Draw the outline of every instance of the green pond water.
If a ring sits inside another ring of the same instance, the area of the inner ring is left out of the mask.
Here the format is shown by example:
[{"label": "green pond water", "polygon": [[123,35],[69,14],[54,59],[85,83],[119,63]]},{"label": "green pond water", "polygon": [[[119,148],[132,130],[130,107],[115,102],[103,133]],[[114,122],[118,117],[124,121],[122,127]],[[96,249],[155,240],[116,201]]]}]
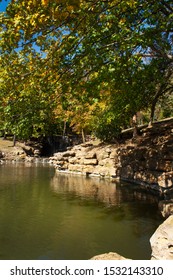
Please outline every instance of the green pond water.
[{"label": "green pond water", "polygon": [[56,174],[54,168],[48,165],[14,164],[4,164],[0,166],[0,260],[18,259],[25,260],[30,259],[32,260],[43,259],[65,260],[88,259],[95,255],[110,252],[116,252],[126,257],[133,259],[150,259],[151,251],[149,240],[151,236],[162,221],[161,216],[158,211],[156,197],[139,192],[136,187],[129,184],[117,184],[97,178],[87,178],[80,176],[61,174]]}]

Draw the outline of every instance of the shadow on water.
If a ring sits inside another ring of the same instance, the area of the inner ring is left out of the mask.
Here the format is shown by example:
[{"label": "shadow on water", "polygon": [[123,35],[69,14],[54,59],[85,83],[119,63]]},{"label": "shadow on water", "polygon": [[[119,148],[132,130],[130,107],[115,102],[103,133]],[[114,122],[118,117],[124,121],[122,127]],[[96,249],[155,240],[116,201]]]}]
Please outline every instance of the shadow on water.
[{"label": "shadow on water", "polygon": [[[114,209],[118,209],[127,204],[129,209],[133,212],[133,215],[141,216],[142,215],[151,215],[151,209],[157,213],[157,206],[159,200],[157,196],[151,195],[143,191],[140,191],[140,187],[138,186],[126,183],[113,183],[109,181],[98,178],[88,178],[80,176],[69,175],[65,174],[55,174],[51,181],[51,189],[56,195],[60,195],[67,199],[75,201],[75,199],[79,200],[81,204],[85,205],[89,204],[94,206],[97,204],[104,208],[107,213],[109,212],[111,213]],[[137,208],[138,206],[138,211],[133,211]]]},{"label": "shadow on water", "polygon": [[88,259],[95,255],[111,251],[116,252],[126,257],[134,259],[149,259],[151,254],[149,239],[162,220],[157,208],[158,198],[140,191],[130,184],[117,184],[96,178],[86,178],[81,176],[77,176],[61,174],[56,174],[53,168],[49,166],[17,165],[5,165],[0,167],[0,259]]}]

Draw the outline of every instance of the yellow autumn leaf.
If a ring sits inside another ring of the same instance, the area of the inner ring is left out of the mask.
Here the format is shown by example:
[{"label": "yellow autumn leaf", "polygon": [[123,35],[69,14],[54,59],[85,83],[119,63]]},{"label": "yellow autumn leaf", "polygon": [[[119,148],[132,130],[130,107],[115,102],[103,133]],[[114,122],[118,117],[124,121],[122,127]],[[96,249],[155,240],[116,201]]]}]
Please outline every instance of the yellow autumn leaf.
[{"label": "yellow autumn leaf", "polygon": [[121,19],[120,19],[119,23],[122,24],[123,24],[127,21],[123,18]]},{"label": "yellow autumn leaf", "polygon": [[42,1],[42,5],[47,6],[49,2],[49,0],[42,0],[41,3]]},{"label": "yellow autumn leaf", "polygon": [[67,6],[67,11],[72,12],[74,11],[74,7],[72,6]]}]

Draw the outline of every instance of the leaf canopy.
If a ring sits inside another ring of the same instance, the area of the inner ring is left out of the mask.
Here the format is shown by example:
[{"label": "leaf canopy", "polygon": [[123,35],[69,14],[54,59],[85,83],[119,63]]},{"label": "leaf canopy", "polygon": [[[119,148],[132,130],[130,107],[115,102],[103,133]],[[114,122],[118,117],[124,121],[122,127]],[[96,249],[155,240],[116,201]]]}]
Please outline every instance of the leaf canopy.
[{"label": "leaf canopy", "polygon": [[[5,13],[1,13],[0,20],[1,90],[2,101],[1,106],[2,113],[8,111],[10,117],[17,115],[9,105],[10,100],[21,117],[23,127],[18,130],[23,131],[30,121],[32,127],[41,125],[44,132],[50,131],[45,125],[40,124],[46,121],[51,128],[51,122],[69,121],[76,129],[80,130],[87,127],[91,130],[96,130],[103,126],[112,128],[105,130],[115,131],[128,126],[129,120],[136,112],[154,107],[158,100],[166,94],[172,94],[173,32],[173,5],[171,0],[152,1],[148,0],[120,0],[105,1],[93,0],[89,1],[37,0],[32,1],[14,0],[9,4]],[[49,117],[50,122],[47,122],[46,116]],[[11,127],[15,126],[11,122]]]}]

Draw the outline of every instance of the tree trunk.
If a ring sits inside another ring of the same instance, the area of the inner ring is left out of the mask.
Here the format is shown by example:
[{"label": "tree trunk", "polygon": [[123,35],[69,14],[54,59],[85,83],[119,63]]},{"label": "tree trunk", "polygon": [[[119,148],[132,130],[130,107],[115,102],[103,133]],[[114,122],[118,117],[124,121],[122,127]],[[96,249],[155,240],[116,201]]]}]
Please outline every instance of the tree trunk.
[{"label": "tree trunk", "polygon": [[133,138],[136,138],[138,136],[137,123],[137,114],[135,114],[132,119],[133,131]]},{"label": "tree trunk", "polygon": [[15,147],[16,143],[16,135],[14,135],[13,138],[13,147]]},{"label": "tree trunk", "polygon": [[3,141],[4,140],[6,140],[6,131],[4,131]]},{"label": "tree trunk", "polygon": [[169,80],[171,77],[172,73],[172,69],[171,68],[169,69],[165,72],[165,82],[162,83],[157,90],[152,103],[151,105],[151,109],[150,118],[149,126],[152,126],[152,124],[154,120],[154,116],[156,105],[160,97],[163,96],[165,92],[169,90]]},{"label": "tree trunk", "polygon": [[152,103],[151,107],[151,111],[150,116],[149,126],[152,126],[152,124],[154,120],[154,115],[157,102],[157,100],[159,99],[155,98]]},{"label": "tree trunk", "polygon": [[82,140],[84,144],[85,142],[85,136],[84,129],[82,129]]},{"label": "tree trunk", "polygon": [[66,121],[64,121],[63,134],[63,138],[66,134]]}]

